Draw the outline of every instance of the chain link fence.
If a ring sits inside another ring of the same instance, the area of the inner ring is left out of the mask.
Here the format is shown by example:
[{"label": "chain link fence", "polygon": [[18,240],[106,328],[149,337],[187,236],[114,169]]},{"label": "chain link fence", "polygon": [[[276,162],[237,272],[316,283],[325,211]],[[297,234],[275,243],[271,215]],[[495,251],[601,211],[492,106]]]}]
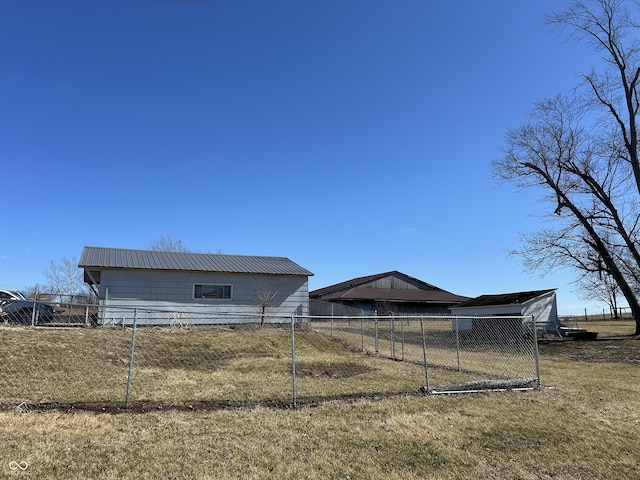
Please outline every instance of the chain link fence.
[{"label": "chain link fence", "polygon": [[[237,407],[257,405],[294,406],[336,399],[416,393],[434,393],[510,388],[532,388],[539,385],[536,341],[531,318],[460,319],[448,317],[269,317],[266,322],[257,316],[219,315],[212,319],[216,325],[200,326],[192,314],[186,323],[178,312],[173,312],[177,322],[164,326],[138,325],[85,327],[91,324],[91,305],[75,305],[76,316],[65,326],[49,327],[6,324],[0,327],[0,353],[3,365],[0,375],[0,405],[22,409],[39,408],[79,408],[103,411],[126,408],[141,410],[171,408],[183,409]],[[123,316],[148,318],[149,311],[130,309]],[[69,328],[69,324],[81,325],[86,328]]]},{"label": "chain link fence", "polygon": [[311,320],[314,330],[336,339],[356,350],[378,357],[424,366],[423,378],[424,390],[431,394],[509,388],[530,388],[539,386],[539,367],[535,324],[532,317],[477,317],[463,318],[447,316],[406,316],[366,317],[336,317]]},{"label": "chain link fence", "polygon": [[20,292],[15,292],[15,296],[8,298],[0,298],[0,322],[7,325],[48,326],[95,326],[97,323],[98,305],[94,303],[60,302],[53,303],[43,300],[37,300],[25,297],[19,298]]}]

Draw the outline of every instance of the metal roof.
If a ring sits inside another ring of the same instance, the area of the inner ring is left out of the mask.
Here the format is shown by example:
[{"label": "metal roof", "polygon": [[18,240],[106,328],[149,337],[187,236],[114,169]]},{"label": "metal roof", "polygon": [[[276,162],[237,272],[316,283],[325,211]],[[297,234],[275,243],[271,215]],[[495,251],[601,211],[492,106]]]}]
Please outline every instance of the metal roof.
[{"label": "metal roof", "polygon": [[493,306],[520,305],[539,297],[555,291],[557,289],[548,289],[544,290],[528,291],[502,294],[482,295],[464,302],[456,306],[456,308]]},{"label": "metal roof", "polygon": [[[329,301],[379,301],[412,302],[442,304],[456,304],[469,299],[469,297],[457,295],[398,271],[395,270],[367,276],[359,277],[309,292],[309,297]],[[415,285],[416,289],[373,288],[365,286],[377,280],[391,276],[397,277]]]},{"label": "metal roof", "polygon": [[396,270],[377,274],[360,277],[348,280],[332,285],[311,291],[309,296],[319,298],[330,294],[335,295],[336,293],[358,287],[385,277],[394,276],[404,279],[409,282],[417,284],[421,290],[431,290],[433,289],[442,290],[437,287],[405,274]]},{"label": "metal roof", "polygon": [[395,289],[361,288],[353,288],[346,291],[338,292],[323,296],[321,300],[332,301],[339,300],[362,301],[379,301],[440,303],[449,305],[453,303],[458,303],[466,300],[470,297],[461,296],[442,290]]},{"label": "metal roof", "polygon": [[284,257],[255,256],[174,252],[94,247],[84,247],[81,256],[78,267],[88,269],[131,269],[197,271],[235,273],[294,275],[312,276],[312,273],[289,259]]}]

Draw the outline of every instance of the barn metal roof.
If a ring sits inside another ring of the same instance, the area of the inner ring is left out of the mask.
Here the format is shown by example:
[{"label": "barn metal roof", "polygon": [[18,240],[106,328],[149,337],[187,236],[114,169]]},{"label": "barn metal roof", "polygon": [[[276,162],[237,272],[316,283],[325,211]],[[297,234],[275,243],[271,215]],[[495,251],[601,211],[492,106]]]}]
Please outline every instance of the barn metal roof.
[{"label": "barn metal roof", "polygon": [[[382,301],[405,302],[414,302],[440,304],[456,304],[469,299],[469,297],[457,295],[398,271],[394,270],[387,272],[355,278],[336,284],[309,292],[309,297],[329,301]],[[395,276],[415,285],[416,289],[372,288],[365,285],[388,276]]]},{"label": "barn metal roof", "polygon": [[332,295],[349,290],[388,276],[396,276],[404,279],[411,283],[418,285],[421,290],[428,290],[439,289],[437,287],[395,270],[393,271],[385,272],[372,275],[364,276],[348,280],[312,291],[310,294],[311,297],[319,298],[323,298],[328,295]]},{"label": "barn metal roof", "polygon": [[448,305],[455,303],[459,303],[469,298],[441,290],[422,290],[363,288],[353,288],[348,290],[325,295],[321,300],[332,301],[339,300],[362,301],[384,301],[403,302],[440,303]]},{"label": "barn metal roof", "polygon": [[294,275],[312,276],[312,273],[289,259],[284,257],[257,256],[171,252],[95,247],[84,247],[81,256],[78,267],[88,269],[127,269],[201,271],[212,272]]}]

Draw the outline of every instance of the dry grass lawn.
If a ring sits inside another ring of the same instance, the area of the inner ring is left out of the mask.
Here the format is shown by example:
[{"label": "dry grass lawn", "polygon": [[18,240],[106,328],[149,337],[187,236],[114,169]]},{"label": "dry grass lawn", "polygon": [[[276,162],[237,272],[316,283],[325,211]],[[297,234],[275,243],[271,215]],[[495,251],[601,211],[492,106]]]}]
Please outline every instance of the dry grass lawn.
[{"label": "dry grass lawn", "polygon": [[630,322],[608,322],[580,325],[600,332],[598,342],[544,342],[540,343],[542,384],[541,391],[492,393],[451,396],[405,396],[332,401],[300,408],[197,408],[192,411],[174,409],[139,412],[102,413],[71,409],[60,410],[6,409],[0,413],[0,472],[8,478],[79,479],[381,479],[460,479],[475,478],[520,479],[640,479],[640,415],[639,340],[619,335],[634,331]]}]

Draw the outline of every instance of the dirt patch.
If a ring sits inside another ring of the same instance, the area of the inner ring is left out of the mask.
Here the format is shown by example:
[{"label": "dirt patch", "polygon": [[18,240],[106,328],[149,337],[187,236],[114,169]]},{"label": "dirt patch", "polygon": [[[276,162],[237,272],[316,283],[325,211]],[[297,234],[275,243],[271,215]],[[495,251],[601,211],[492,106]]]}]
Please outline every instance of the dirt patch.
[{"label": "dirt patch", "polygon": [[296,375],[303,377],[315,377],[338,378],[347,378],[362,374],[373,372],[375,369],[367,366],[354,363],[296,363]]},{"label": "dirt patch", "polygon": [[577,361],[626,363],[631,364],[640,365],[640,337],[612,337],[604,339],[591,341],[584,341],[564,339],[539,341],[539,351],[541,356],[556,356],[566,358]]}]

